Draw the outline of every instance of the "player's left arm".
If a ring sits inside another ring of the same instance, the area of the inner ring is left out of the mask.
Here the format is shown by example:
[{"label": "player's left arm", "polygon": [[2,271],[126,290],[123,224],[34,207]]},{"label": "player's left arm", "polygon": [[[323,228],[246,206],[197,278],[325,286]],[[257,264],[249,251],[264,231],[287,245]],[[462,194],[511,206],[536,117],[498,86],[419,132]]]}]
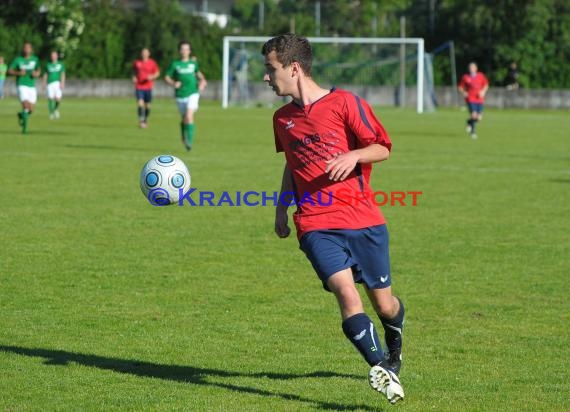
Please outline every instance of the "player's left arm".
[{"label": "player's left arm", "polygon": [[64,69],[61,73],[60,80],[60,88],[63,89],[65,88],[66,77],[66,73]]},{"label": "player's left arm", "polygon": [[37,64],[37,68],[31,72],[32,76],[32,77],[37,78],[41,76],[41,71],[42,73],[41,67],[39,63],[39,61]]},{"label": "player's left arm", "polygon": [[377,143],[375,143],[366,147],[350,151],[339,155],[327,162],[325,172],[329,174],[329,178],[334,181],[340,181],[345,180],[354,169],[358,163],[373,163],[383,161],[389,159],[389,151],[387,147]]},{"label": "player's left arm", "polygon": [[485,82],[483,87],[479,93],[480,97],[483,98],[484,98],[489,88],[489,83],[486,77],[485,78]]},{"label": "player's left arm", "polygon": [[199,91],[201,92],[205,89],[207,85],[207,81],[204,75],[201,71],[198,71],[196,74],[197,80],[198,78],[199,83],[198,88],[199,86]]},{"label": "player's left arm", "polygon": [[356,137],[357,143],[357,147],[349,152],[343,153],[328,161],[325,170],[331,180],[337,181],[346,179],[354,169],[358,163],[374,163],[383,161],[388,159],[391,148],[391,142],[386,131],[367,102],[353,95],[354,99],[348,100],[344,109],[344,115],[345,121]]},{"label": "player's left arm", "polygon": [[154,73],[150,75],[149,76],[149,80],[155,80],[159,78],[161,74],[161,72],[159,66],[158,66],[155,61],[154,66]]}]

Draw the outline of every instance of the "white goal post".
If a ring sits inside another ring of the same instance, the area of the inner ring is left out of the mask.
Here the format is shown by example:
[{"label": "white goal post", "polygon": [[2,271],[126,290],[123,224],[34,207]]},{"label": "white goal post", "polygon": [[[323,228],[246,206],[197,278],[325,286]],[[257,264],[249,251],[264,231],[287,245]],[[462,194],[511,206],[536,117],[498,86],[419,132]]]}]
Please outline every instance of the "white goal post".
[{"label": "white goal post", "polygon": [[[389,38],[367,37],[308,37],[307,39],[313,44],[317,43],[332,44],[336,45],[341,44],[380,45],[384,44],[399,45],[414,45],[417,49],[417,100],[416,109],[418,113],[423,113],[424,109],[424,38]],[[257,53],[261,54],[261,45],[272,37],[261,36],[225,36],[223,40],[223,63],[222,82],[223,86],[222,97],[222,107],[226,109],[229,105],[230,95],[230,63],[230,47],[232,43],[255,43],[259,45]],[[262,81],[262,79],[255,79],[257,80]]]}]

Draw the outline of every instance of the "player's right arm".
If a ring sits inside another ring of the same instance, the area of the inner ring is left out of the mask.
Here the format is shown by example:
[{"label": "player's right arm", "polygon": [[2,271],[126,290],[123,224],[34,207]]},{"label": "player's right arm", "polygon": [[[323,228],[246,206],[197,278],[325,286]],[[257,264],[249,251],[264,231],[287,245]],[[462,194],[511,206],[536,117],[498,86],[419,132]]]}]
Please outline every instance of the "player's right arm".
[{"label": "player's right arm", "polygon": [[19,76],[23,76],[27,73],[25,72],[27,71],[20,69],[18,60],[14,60],[10,66],[7,72],[8,75]]},{"label": "player's right arm", "polygon": [[468,93],[465,87],[465,84],[464,77],[462,77],[460,82],[458,85],[457,89],[459,93],[460,93],[466,98],[468,97]]},{"label": "player's right arm", "polygon": [[174,79],[174,77],[175,69],[173,64],[171,64],[167,70],[165,76],[165,82],[176,89],[180,87],[181,86],[181,82]]},{"label": "player's right arm", "polygon": [[132,81],[135,85],[137,82],[138,74],[137,65],[136,67],[136,62],[137,61],[133,62],[132,71]]},{"label": "player's right arm", "polygon": [[285,238],[289,236],[291,230],[288,224],[288,216],[287,211],[289,206],[285,201],[281,202],[289,197],[282,195],[287,192],[292,193],[292,176],[289,167],[285,164],[282,180],[281,188],[278,201],[277,203],[275,221],[275,231],[279,238]]}]

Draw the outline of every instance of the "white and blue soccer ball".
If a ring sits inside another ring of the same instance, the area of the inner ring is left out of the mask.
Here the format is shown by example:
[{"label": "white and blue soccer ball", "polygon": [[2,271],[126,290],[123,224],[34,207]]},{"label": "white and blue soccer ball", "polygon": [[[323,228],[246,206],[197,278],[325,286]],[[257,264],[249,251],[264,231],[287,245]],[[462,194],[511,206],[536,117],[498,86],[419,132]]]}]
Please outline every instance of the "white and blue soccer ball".
[{"label": "white and blue soccer ball", "polygon": [[171,155],[160,155],[149,160],[142,169],[140,176],[140,186],[143,193],[147,199],[152,205],[159,206],[164,206],[178,203],[180,197],[190,189],[191,183],[191,176],[188,168],[183,161],[176,157]]}]

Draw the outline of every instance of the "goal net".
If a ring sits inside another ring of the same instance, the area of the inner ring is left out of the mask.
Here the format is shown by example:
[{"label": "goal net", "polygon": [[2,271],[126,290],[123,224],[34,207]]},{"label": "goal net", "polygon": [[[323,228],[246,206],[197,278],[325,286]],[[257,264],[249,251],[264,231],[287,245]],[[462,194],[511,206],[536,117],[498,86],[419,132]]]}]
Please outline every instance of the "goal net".
[{"label": "goal net", "polygon": [[[313,78],[323,87],[338,87],[349,90],[368,100],[371,104],[405,106],[415,107],[418,113],[432,108],[433,87],[427,82],[424,46],[424,40],[420,38],[358,38],[336,37],[309,37],[313,51]],[[276,96],[272,90],[263,81],[265,70],[263,57],[260,52],[263,44],[270,37],[250,36],[225,36],[223,47],[223,82],[222,104],[224,108],[231,106],[260,106],[282,104],[290,99]]]}]

